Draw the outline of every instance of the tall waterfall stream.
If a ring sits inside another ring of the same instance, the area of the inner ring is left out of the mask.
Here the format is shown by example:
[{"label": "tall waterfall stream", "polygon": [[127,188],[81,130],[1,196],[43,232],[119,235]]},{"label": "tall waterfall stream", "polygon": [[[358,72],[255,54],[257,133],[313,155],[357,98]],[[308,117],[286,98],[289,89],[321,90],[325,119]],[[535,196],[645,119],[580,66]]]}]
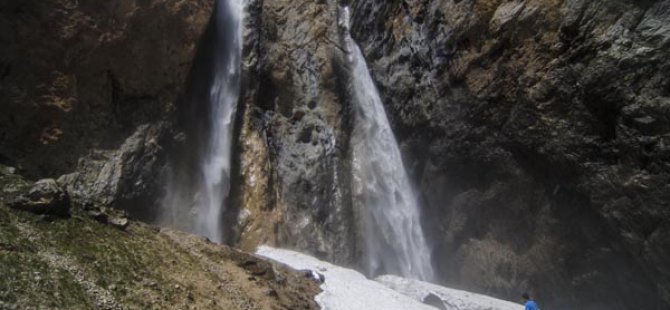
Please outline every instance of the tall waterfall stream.
[{"label": "tall waterfall stream", "polygon": [[196,231],[205,236],[217,242],[221,241],[222,224],[221,213],[224,208],[224,200],[228,195],[230,187],[230,174],[234,118],[239,98],[241,65],[243,0],[231,0],[227,1],[217,1],[217,25],[227,29],[220,29],[220,33],[228,34],[227,43],[222,45],[221,58],[217,58],[215,79],[210,91],[210,103],[212,107],[212,113],[209,120],[212,126],[212,131],[209,137],[209,145],[201,166],[203,179],[202,184],[202,196],[198,206],[198,213]]},{"label": "tall waterfall stream", "polygon": [[[204,152],[198,163],[200,171],[196,193],[184,193],[184,188],[188,188],[178,176],[173,176],[169,182],[164,205],[167,221],[174,225],[206,237],[215,242],[223,242],[222,214],[225,209],[225,202],[230,190],[230,175],[234,122],[240,91],[242,40],[242,27],[244,7],[244,0],[216,0],[215,16],[216,32],[219,36],[214,44],[215,54],[213,65],[214,69],[214,76],[210,86],[208,99],[209,113],[204,121],[209,122],[209,131]],[[184,210],[190,206],[192,208],[184,214]],[[190,219],[185,223],[184,216]]]},{"label": "tall waterfall stream", "polygon": [[349,9],[345,7],[340,12],[340,27],[344,29],[344,39],[352,74],[351,81],[355,104],[354,126],[351,139],[353,179],[353,200],[360,215],[362,234],[364,245],[365,267],[369,276],[381,273],[395,273],[406,277],[432,281],[434,272],[431,263],[430,251],[424,236],[420,221],[419,207],[404,167],[398,145],[390,126],[378,92],[371,77],[364,57],[349,31]]}]

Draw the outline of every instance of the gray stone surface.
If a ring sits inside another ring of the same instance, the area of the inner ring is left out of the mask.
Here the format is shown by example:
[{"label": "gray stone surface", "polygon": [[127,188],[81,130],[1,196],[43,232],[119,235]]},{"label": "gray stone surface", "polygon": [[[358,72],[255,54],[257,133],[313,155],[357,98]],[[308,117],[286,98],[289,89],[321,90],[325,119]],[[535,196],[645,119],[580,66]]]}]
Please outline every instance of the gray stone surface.
[{"label": "gray stone surface", "polygon": [[162,148],[158,143],[164,133],[164,128],[159,125],[155,126],[146,125],[138,127],[136,132],[127,139],[118,150],[108,151],[95,151],[79,160],[79,164],[75,172],[61,176],[58,181],[65,186],[75,202],[82,206],[108,206],[125,210],[134,217],[146,220],[152,220],[157,212],[157,200],[161,197],[165,179],[162,173],[165,163],[165,154]]}]

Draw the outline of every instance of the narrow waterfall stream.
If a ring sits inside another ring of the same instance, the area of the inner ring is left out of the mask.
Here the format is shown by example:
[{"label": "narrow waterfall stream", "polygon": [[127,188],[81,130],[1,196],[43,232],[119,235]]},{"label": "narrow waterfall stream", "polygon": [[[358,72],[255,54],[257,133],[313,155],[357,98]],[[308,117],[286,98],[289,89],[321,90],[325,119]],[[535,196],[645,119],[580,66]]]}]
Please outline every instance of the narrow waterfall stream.
[{"label": "narrow waterfall stream", "polygon": [[[230,176],[234,122],[240,91],[242,40],[242,26],[244,10],[244,0],[217,0],[214,15],[215,32],[217,36],[213,46],[214,51],[213,64],[213,76],[206,101],[208,114],[204,117],[203,122],[208,122],[208,130],[202,155],[198,160],[199,170],[194,189],[179,175],[170,176],[167,193],[164,199],[164,222],[206,237],[215,242],[223,242],[222,214],[225,209],[225,202],[230,190]],[[200,101],[190,104],[202,104]]]},{"label": "narrow waterfall stream", "polygon": [[228,195],[230,187],[230,174],[234,118],[239,97],[241,64],[243,0],[220,0],[216,2],[217,7],[216,20],[219,33],[225,34],[217,44],[217,49],[220,54],[215,63],[216,68],[214,81],[210,90],[210,96],[211,114],[209,118],[211,125],[208,148],[201,164],[203,179],[201,185],[201,199],[198,204],[198,211],[197,222],[195,226],[196,232],[207,237],[216,242],[221,242],[222,223],[221,214],[224,208],[224,201]]},{"label": "narrow waterfall stream", "polygon": [[402,161],[401,155],[378,92],[371,77],[364,57],[349,31],[349,8],[341,9],[339,26],[345,30],[344,39],[352,74],[351,81],[355,105],[354,126],[351,139],[353,179],[353,199],[360,216],[364,245],[365,267],[369,277],[383,273],[394,273],[406,277],[431,281],[434,275],[429,248],[422,230],[418,205]]}]

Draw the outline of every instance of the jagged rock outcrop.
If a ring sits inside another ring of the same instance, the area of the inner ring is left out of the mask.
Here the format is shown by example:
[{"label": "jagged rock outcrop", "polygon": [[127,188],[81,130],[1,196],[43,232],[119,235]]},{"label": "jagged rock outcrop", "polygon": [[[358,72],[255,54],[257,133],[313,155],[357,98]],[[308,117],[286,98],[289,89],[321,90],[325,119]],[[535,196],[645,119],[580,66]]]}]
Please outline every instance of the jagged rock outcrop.
[{"label": "jagged rock outcrop", "polygon": [[669,183],[670,93],[670,1],[556,1],[548,0],[508,1],[353,1],[354,36],[363,48],[406,155],[406,166],[411,169],[424,201],[426,223],[435,245],[435,260],[443,280],[464,287],[515,299],[522,290],[533,290],[547,307],[593,309],[667,308],[670,303],[670,234]]},{"label": "jagged rock outcrop", "polygon": [[175,103],[189,72],[198,41],[204,31],[212,11],[213,0],[195,0],[191,1],[155,0],[149,1],[131,0],[109,1],[30,0],[26,1],[3,1],[0,6],[0,94],[2,109],[0,116],[0,162],[18,168],[19,173],[33,178],[52,177],[74,173],[65,179],[68,186],[74,187],[75,199],[98,200],[123,208],[135,209],[148,203],[148,197],[155,198],[162,181],[157,174],[165,156],[159,144],[167,147],[170,143],[165,134],[170,133]]},{"label": "jagged rock outcrop", "polygon": [[159,143],[167,144],[171,142],[166,136],[166,130],[162,124],[155,125],[142,125],[116,150],[94,150],[88,155],[80,159],[75,172],[60,176],[58,182],[64,185],[76,203],[83,206],[110,206],[128,211],[133,217],[151,221],[157,212],[155,200],[162,195],[165,177],[160,174],[163,170],[165,153]]}]

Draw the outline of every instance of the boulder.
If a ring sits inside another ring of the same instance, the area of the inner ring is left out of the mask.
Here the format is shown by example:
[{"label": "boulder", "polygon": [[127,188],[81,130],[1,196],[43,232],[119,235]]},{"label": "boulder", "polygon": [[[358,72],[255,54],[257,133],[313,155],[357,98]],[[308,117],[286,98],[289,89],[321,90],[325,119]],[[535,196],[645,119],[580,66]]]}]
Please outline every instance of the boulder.
[{"label": "boulder", "polygon": [[85,205],[84,207],[87,211],[87,215],[91,218],[103,224],[106,224],[121,230],[126,230],[126,229],[130,223],[128,217],[127,213],[125,211],[106,207],[100,206]]},{"label": "boulder", "polygon": [[305,277],[310,279],[315,282],[321,284],[325,282],[325,276],[321,273],[314,270],[309,269],[305,269],[300,271]]},{"label": "boulder", "polygon": [[43,214],[63,216],[69,215],[70,201],[67,192],[63,190],[55,180],[51,179],[42,179],[33,184],[33,185],[27,193],[21,195],[7,204],[12,208],[39,214]]},{"label": "boulder", "polygon": [[438,309],[447,310],[441,298],[435,294],[431,292],[423,298],[422,302],[427,305],[429,305]]},{"label": "boulder", "polygon": [[132,218],[148,221],[153,220],[152,215],[156,213],[152,207],[157,206],[156,197],[160,197],[160,192],[164,182],[161,176],[161,170],[163,166],[164,153],[158,143],[165,134],[164,126],[158,125],[141,125],[136,130],[117,150],[96,151],[80,159],[76,171],[59,177],[57,182],[64,186],[70,194],[74,204],[79,205],[105,206],[127,211]]},{"label": "boulder", "polygon": [[124,230],[128,227],[129,223],[129,221],[127,218],[123,217],[113,217],[109,219],[109,224],[117,228]]}]

